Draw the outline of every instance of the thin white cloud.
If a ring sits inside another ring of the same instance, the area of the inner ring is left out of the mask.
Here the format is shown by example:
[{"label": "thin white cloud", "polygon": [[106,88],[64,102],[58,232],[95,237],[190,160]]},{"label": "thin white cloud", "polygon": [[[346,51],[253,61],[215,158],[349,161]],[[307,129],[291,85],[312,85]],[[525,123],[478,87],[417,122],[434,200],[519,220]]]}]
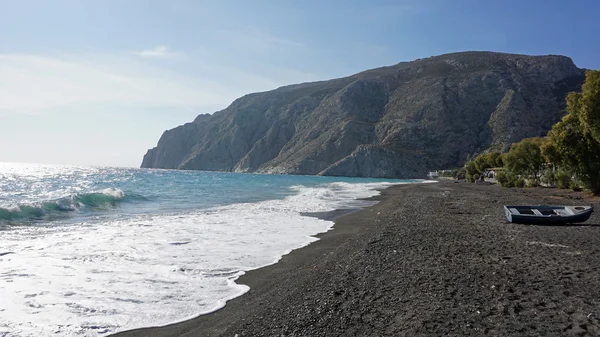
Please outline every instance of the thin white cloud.
[{"label": "thin white cloud", "polygon": [[205,63],[203,67],[197,67],[199,62],[186,62],[182,60],[177,64],[182,71],[168,70],[132,57],[97,55],[45,56],[22,54],[0,54],[0,113],[39,114],[51,113],[63,107],[81,107],[99,105],[106,106],[169,107],[207,112],[226,107],[235,99],[247,93],[273,89],[279,86],[314,79],[314,75],[286,69],[278,69],[276,74],[259,73],[241,70],[214,62]]},{"label": "thin white cloud", "polygon": [[36,110],[82,104],[109,103],[150,106],[195,107],[225,105],[234,98],[227,88],[216,83],[204,82],[127,59],[105,59],[95,60],[76,58],[64,58],[30,55],[0,54],[0,111],[27,113]]},{"label": "thin white cloud", "polygon": [[181,52],[173,51],[168,48],[169,47],[163,46],[157,46],[156,48],[139,51],[134,53],[136,55],[145,58],[155,58],[166,59],[179,57],[185,55]]}]

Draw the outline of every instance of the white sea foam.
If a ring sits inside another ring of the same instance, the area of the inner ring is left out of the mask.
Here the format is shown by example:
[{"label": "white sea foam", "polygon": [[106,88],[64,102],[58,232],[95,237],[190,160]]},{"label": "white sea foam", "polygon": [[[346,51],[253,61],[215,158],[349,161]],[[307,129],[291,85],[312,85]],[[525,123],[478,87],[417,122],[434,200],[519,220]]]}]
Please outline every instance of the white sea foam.
[{"label": "white sea foam", "polygon": [[124,198],[124,192],[121,190],[117,188],[106,188],[108,189],[103,189],[100,193],[116,198],[120,199]]},{"label": "white sea foam", "polygon": [[132,328],[168,324],[215,310],[223,306],[227,300],[240,295],[248,290],[247,286],[235,284],[234,280],[245,271],[274,263],[284,254],[318,239],[311,236],[329,230],[334,223],[300,215],[304,212],[319,212],[367,205],[356,199],[377,195],[379,190],[391,184],[381,183],[363,184],[333,183],[318,187],[294,186],[297,193],[282,200],[236,204],[190,213],[159,215],[142,215],[121,221],[86,223],[68,226],[12,228],[1,233],[0,252],[13,252],[0,257],[0,336],[97,336]]}]

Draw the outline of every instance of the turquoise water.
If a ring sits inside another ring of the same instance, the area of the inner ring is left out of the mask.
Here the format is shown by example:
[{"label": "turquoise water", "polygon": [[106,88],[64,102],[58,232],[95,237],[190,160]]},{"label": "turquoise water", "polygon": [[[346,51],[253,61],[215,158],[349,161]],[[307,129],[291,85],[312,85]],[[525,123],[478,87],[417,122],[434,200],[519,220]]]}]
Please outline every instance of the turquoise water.
[{"label": "turquoise water", "polygon": [[63,223],[75,222],[107,217],[117,218],[137,214],[179,212],[189,210],[197,210],[236,203],[256,202],[273,199],[280,199],[297,193],[293,186],[311,187],[335,182],[358,183],[373,183],[393,181],[380,179],[252,174],[148,169],[79,167],[0,163],[0,225],[32,223],[47,224],[59,220]]},{"label": "turquoise water", "polygon": [[420,182],[330,177],[270,175],[120,168],[103,168],[0,163],[0,336],[99,336],[131,328],[168,324],[218,309],[228,300],[246,292],[248,287],[234,282],[245,271],[274,263],[290,251],[315,241],[314,235],[331,229],[333,222],[305,216],[306,213],[331,211],[336,209],[364,207],[373,204],[360,199],[376,195],[390,184]]}]

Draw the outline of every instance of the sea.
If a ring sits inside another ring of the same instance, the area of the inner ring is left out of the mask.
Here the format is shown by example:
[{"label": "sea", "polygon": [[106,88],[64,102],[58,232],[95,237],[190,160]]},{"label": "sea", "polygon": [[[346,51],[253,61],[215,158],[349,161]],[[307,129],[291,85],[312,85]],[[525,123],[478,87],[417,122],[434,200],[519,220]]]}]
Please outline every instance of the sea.
[{"label": "sea", "polygon": [[127,329],[164,325],[188,319],[223,307],[227,301],[248,291],[249,287],[235,282],[243,272],[275,263],[285,254],[316,241],[315,235],[331,230],[333,222],[320,219],[312,214],[340,209],[359,209],[375,203],[362,199],[378,195],[381,190],[394,184],[419,183],[423,180],[391,180],[311,176],[272,175],[127,168],[64,166],[14,163],[0,163],[0,336],[103,336]]}]

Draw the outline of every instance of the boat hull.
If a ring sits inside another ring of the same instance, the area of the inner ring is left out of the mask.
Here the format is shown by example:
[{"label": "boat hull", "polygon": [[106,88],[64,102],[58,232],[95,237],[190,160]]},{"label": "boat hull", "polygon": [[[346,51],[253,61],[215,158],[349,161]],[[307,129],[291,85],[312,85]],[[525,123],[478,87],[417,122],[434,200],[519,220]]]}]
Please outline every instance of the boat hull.
[{"label": "boat hull", "polygon": [[571,215],[564,215],[540,216],[536,215],[520,214],[515,214],[508,209],[511,207],[504,206],[504,209],[506,217],[509,222],[519,224],[542,225],[562,225],[578,223],[584,222],[588,220],[593,212],[593,208],[590,208],[581,212]]}]

